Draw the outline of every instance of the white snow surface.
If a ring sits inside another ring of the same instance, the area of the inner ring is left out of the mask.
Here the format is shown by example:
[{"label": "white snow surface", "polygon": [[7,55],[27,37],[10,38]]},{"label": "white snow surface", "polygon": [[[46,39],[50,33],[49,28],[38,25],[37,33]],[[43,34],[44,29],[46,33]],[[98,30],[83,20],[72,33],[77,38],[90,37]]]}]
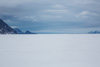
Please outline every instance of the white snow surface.
[{"label": "white snow surface", "polygon": [[37,34],[35,35],[0,35],[0,67],[100,67],[100,35],[98,34],[80,34]]}]

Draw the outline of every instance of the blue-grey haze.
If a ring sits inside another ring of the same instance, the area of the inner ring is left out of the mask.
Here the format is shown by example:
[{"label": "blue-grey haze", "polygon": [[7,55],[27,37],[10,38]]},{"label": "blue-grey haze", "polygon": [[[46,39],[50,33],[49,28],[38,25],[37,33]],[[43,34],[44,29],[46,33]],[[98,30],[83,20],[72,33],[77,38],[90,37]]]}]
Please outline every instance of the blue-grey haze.
[{"label": "blue-grey haze", "polygon": [[100,30],[100,0],[0,0],[0,18],[1,18],[8,24],[12,27],[14,28],[17,27],[24,31],[29,30],[38,33],[87,33],[91,31]]}]

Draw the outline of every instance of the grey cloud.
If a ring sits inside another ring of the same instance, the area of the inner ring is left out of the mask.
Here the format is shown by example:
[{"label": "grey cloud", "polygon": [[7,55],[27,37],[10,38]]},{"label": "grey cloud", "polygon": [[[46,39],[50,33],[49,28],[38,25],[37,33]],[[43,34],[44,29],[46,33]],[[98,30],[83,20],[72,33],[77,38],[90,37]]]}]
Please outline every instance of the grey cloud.
[{"label": "grey cloud", "polygon": [[[17,26],[22,28],[23,29],[23,30],[31,27],[32,28],[30,29],[35,28],[34,30],[48,29],[52,27],[65,29],[69,27],[71,28],[71,29],[76,27],[77,28],[81,28],[81,27],[85,28],[88,27],[92,29],[94,27],[100,27],[99,24],[100,26],[100,18],[99,20],[100,16],[100,12],[98,11],[100,11],[99,7],[100,5],[100,1],[98,0],[68,0],[40,0],[42,1],[38,0],[9,0],[10,1],[5,0],[1,0],[0,3],[0,18],[3,18],[9,25],[14,26],[16,25]],[[26,27],[24,28],[21,27]],[[27,25],[28,23],[28,27]],[[11,21],[8,21],[9,20]]]}]

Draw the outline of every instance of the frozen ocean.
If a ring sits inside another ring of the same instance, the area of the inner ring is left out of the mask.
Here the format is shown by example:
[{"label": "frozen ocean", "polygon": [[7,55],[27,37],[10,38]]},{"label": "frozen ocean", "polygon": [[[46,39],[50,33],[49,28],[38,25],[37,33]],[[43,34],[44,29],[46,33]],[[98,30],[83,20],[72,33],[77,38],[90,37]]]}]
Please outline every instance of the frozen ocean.
[{"label": "frozen ocean", "polygon": [[0,67],[100,67],[100,35],[98,34],[94,35],[96,34],[38,34],[34,35],[0,35]]}]

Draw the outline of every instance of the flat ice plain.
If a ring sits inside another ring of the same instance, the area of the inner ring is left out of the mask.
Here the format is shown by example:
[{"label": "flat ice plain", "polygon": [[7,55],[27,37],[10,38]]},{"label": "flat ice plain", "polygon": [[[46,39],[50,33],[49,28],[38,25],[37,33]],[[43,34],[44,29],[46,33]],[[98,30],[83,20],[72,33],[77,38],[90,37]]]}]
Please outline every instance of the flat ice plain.
[{"label": "flat ice plain", "polygon": [[94,35],[96,34],[39,34],[35,35],[0,35],[0,67],[100,67],[100,35],[98,34]]}]

